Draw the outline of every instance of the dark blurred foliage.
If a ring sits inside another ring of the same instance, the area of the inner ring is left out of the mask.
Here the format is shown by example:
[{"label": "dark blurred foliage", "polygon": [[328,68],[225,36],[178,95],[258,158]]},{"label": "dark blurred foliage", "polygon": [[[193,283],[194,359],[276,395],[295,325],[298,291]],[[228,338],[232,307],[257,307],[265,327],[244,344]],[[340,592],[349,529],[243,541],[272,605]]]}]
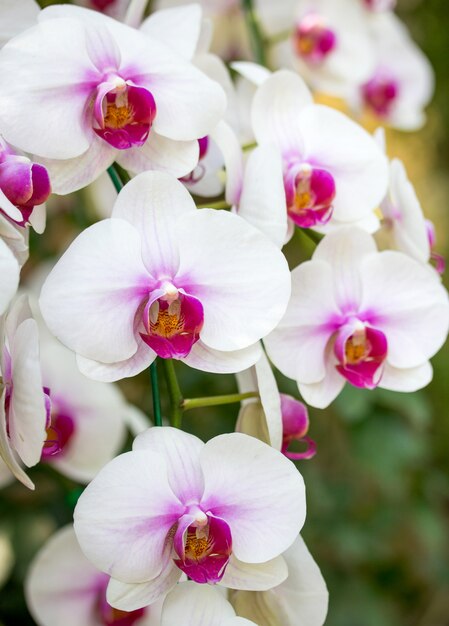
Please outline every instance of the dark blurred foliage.
[{"label": "dark blurred foliage", "polygon": [[[429,388],[414,394],[397,394],[380,390],[370,392],[347,388],[327,411],[311,410],[311,437],[318,442],[318,454],[314,459],[297,464],[307,483],[308,515],[303,534],[326,579],[330,592],[329,626],[449,626],[449,350],[447,346],[434,359],[435,378]],[[399,0],[398,10],[436,70],[437,86],[426,129],[412,135],[391,133],[394,149],[404,158],[426,212],[435,220],[440,242],[439,251],[449,257],[448,217],[449,197],[447,178],[449,150],[449,73],[447,69],[449,49],[449,6],[447,0]],[[11,537],[15,555],[15,566],[0,594],[0,626],[27,626],[33,624],[24,604],[22,584],[31,557],[53,531],[71,520],[72,511],[82,488],[47,468],[38,466],[29,473],[37,485],[34,493],[15,483],[0,493],[0,530]],[[31,274],[37,259],[48,259],[64,249],[77,232],[94,220],[85,191],[73,197],[59,198],[44,237],[31,236],[31,258],[24,271]],[[233,430],[239,407],[231,406],[186,412],[183,427],[205,439]],[[185,398],[235,392],[235,377],[203,374],[179,364],[176,368]],[[129,400],[151,414],[149,373],[120,383]],[[314,246],[304,235],[297,233],[286,249],[292,266],[311,255]],[[280,390],[298,396],[295,384],[279,376]],[[164,409],[167,413],[165,381],[159,367]]]}]

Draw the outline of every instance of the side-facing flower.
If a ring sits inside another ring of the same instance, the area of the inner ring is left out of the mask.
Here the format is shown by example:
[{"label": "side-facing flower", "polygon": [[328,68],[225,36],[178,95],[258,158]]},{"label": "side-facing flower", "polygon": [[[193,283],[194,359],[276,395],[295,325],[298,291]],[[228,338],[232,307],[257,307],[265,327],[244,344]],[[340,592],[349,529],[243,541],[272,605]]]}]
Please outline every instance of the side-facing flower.
[{"label": "side-facing flower", "polygon": [[359,88],[359,93],[355,100],[359,107],[364,107],[387,124],[395,128],[412,131],[422,127],[425,121],[424,110],[433,95],[434,87],[434,73],[429,61],[411,38],[404,24],[391,12],[383,12],[371,16],[369,20],[371,41],[375,54],[376,63],[370,76]]},{"label": "side-facing flower", "polygon": [[[243,400],[236,424],[236,431],[244,433],[255,437],[279,450],[292,460],[298,460],[312,458],[316,451],[316,443],[307,436],[309,425],[308,411],[304,404],[288,395],[279,393],[276,380],[264,352],[261,357],[254,366],[236,375],[240,393],[258,392],[260,398],[251,398]],[[307,449],[303,452],[292,452],[287,449],[293,441],[298,441],[307,445]]]},{"label": "side-facing flower", "polygon": [[293,542],[305,519],[304,485],[301,476],[290,461],[274,449],[252,437],[237,433],[218,436],[204,444],[196,437],[169,427],[155,427],[136,437],[132,452],[122,454],[104,467],[81,496],[75,510],[75,528],[82,550],[94,564],[112,576],[108,589],[108,601],[117,608],[131,610],[150,604],[174,586],[183,572],[197,583],[221,584],[234,589],[267,589],[282,582],[287,575],[284,561],[280,556]]},{"label": "side-facing flower", "polygon": [[296,626],[301,623],[310,626],[322,626],[326,619],[328,604],[328,593],[325,581],[319,569],[302,538],[299,536],[293,545],[283,554],[288,566],[289,576],[281,585],[270,590],[260,592],[244,591],[230,592],[230,599],[238,615],[252,620],[259,626]]},{"label": "side-facing flower", "polygon": [[20,273],[20,269],[19,264],[11,250],[0,237],[0,274],[2,278],[0,285],[0,315],[2,315],[6,310],[18,288]]},{"label": "side-facing flower", "polygon": [[[289,21],[279,30],[292,29],[292,36],[275,46],[274,51],[276,67],[295,68],[314,90],[338,96],[345,95],[351,87],[367,79],[373,68],[374,56],[369,37],[368,22],[364,9],[358,0],[298,0],[293,14],[289,15]],[[267,0],[260,0],[262,21],[272,30],[270,23],[272,13],[277,10],[276,4]]]},{"label": "side-facing flower", "polygon": [[257,142],[262,145],[273,144],[282,156],[287,211],[291,220],[300,227],[307,228],[354,223],[370,231],[376,230],[378,223],[373,212],[385,195],[388,182],[387,160],[373,138],[362,128],[341,113],[326,106],[314,104],[311,93],[300,77],[290,71],[282,70],[273,74],[260,86],[254,98],[252,108],[252,122]]},{"label": "side-facing flower", "polygon": [[167,597],[162,608],[161,626],[196,626],[257,626],[254,622],[241,617],[237,617],[233,607],[219,591],[210,587],[200,587],[191,582],[180,583]]},{"label": "side-facing flower", "polygon": [[91,380],[82,375],[77,367],[74,354],[53,339],[45,336],[41,332],[41,358],[42,378],[44,386],[49,389],[51,408],[46,430],[46,437],[42,451],[41,461],[50,464],[61,473],[78,482],[86,483],[93,479],[100,469],[118,453],[125,440],[126,426],[125,419],[129,408],[122,394],[116,386]]},{"label": "side-facing flower", "polygon": [[42,205],[48,198],[51,192],[50,180],[46,168],[37,163],[33,163],[28,157],[18,153],[0,137],[0,214],[2,213],[18,226],[24,227],[28,224],[32,225],[37,232],[43,232],[45,225],[45,209]]},{"label": "side-facing flower", "polygon": [[437,274],[430,268],[399,252],[393,251],[378,252],[372,237],[360,229],[347,227],[329,234],[320,242],[311,260],[300,265],[292,273],[292,296],[286,314],[277,328],[266,340],[268,354],[278,368],[288,377],[296,380],[303,398],[313,406],[324,408],[340,393],[346,381],[358,387],[371,389],[377,386],[398,391],[414,391],[428,384],[433,376],[429,360],[445,342],[449,325],[449,306],[447,294]]},{"label": "side-facing flower", "polygon": [[290,277],[284,256],[266,237],[242,219],[225,211],[197,210],[187,190],[177,181],[164,173],[146,172],[133,179],[120,193],[110,219],[96,224],[83,232],[70,247],[48,277],[41,294],[41,310],[51,331],[79,356],[79,365],[85,374],[101,380],[113,380],[134,375],[147,367],[156,357],[180,359],[195,368],[217,372],[233,372],[242,370],[256,361],[261,351],[257,342],[275,327],[285,311],[290,291]]},{"label": "side-facing flower", "polygon": [[109,577],[95,568],[83,554],[79,546],[72,525],[59,529],[45,544],[34,558],[28,571],[25,583],[25,594],[27,605],[34,619],[39,626],[93,626],[160,626],[161,602],[130,612],[126,612],[115,609],[109,605],[106,599],[106,593]]},{"label": "side-facing flower", "polygon": [[0,371],[1,375],[0,422],[0,455],[11,471],[24,485],[31,489],[35,487],[20,465],[18,458],[28,467],[34,466],[39,462],[46,435],[46,427],[50,406],[47,390],[43,388],[39,357],[39,344],[37,324],[33,318],[26,296],[21,296],[14,303],[2,322],[0,330]]},{"label": "side-facing flower", "polygon": [[198,139],[207,135],[220,119],[225,109],[225,96],[220,86],[157,40],[99,13],[72,6],[54,6],[41,12],[38,25],[13,38],[0,52],[1,126],[6,140],[23,150],[38,155],[47,167],[56,193],[66,193],[82,187],[96,179],[115,160],[129,171],[138,172],[150,169],[166,170],[176,176],[188,175],[198,161]]}]

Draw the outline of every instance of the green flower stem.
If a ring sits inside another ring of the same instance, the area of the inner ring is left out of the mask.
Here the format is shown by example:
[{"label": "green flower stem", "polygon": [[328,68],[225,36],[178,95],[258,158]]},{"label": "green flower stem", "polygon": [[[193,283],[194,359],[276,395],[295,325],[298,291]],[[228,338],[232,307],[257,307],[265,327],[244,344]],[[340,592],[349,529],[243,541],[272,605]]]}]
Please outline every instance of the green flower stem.
[{"label": "green flower stem", "polygon": [[199,408],[209,407],[241,402],[243,400],[251,398],[259,398],[259,394],[256,392],[247,392],[249,393],[237,394],[233,394],[200,398],[188,399],[183,400],[181,407],[183,411]]},{"label": "green flower stem", "polygon": [[[157,365],[155,360],[150,366],[150,373],[153,401],[154,420],[156,426],[162,426],[162,416],[160,402],[160,396],[158,382]],[[117,192],[119,193],[124,186],[130,179],[129,175],[122,169],[115,165],[111,165],[107,170]]]},{"label": "green flower stem", "polygon": [[170,415],[170,420],[173,427],[180,428],[182,424],[183,404],[183,396],[178,381],[176,373],[174,361],[171,359],[164,359],[163,361],[165,377],[167,385],[171,408]]},{"label": "green flower stem", "polygon": [[249,36],[251,46],[255,61],[263,66],[267,67],[267,62],[264,44],[264,38],[262,34],[257,14],[253,5],[253,0],[242,0],[242,7]]}]

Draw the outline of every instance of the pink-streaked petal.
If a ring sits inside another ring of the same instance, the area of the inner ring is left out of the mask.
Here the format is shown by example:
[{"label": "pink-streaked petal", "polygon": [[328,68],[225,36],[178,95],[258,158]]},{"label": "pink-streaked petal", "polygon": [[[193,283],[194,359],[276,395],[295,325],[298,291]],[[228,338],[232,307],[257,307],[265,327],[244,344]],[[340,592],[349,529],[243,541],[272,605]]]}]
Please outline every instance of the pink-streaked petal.
[{"label": "pink-streaked petal", "polygon": [[232,351],[248,347],[272,330],[284,313],[290,293],[290,276],[285,258],[272,242],[241,218],[223,211],[204,209],[176,221],[176,232],[179,239],[180,265],[176,279],[186,291],[200,300],[204,310],[204,324],[200,337],[203,343],[216,350]]},{"label": "pink-streaked petal", "polygon": [[140,147],[135,147],[120,153],[116,159],[119,164],[128,171],[137,174],[150,170],[165,172],[177,178],[187,175],[196,165],[198,161],[198,144],[197,140],[187,141],[179,141],[163,137],[152,130],[146,142]]},{"label": "pink-streaked petal", "polygon": [[99,569],[124,582],[137,583],[151,580],[160,574],[164,566],[164,547],[169,530],[182,514],[184,508],[173,493],[168,483],[167,470],[164,458],[156,453],[150,455],[145,451],[134,451],[120,455],[105,466],[88,486],[81,496],[74,512],[75,528],[83,552]]},{"label": "pink-streaked petal", "polygon": [[149,454],[156,452],[162,455],[165,459],[168,471],[168,477],[172,490],[180,500],[187,503],[201,498],[204,488],[204,480],[199,460],[204,444],[201,440],[194,436],[174,428],[168,427],[152,427],[137,437],[133,444],[133,450],[140,450],[145,451]]},{"label": "pink-streaked petal", "polygon": [[230,526],[233,539],[233,552],[238,559],[248,563],[263,563],[279,555],[292,544],[305,519],[305,499],[304,484],[301,476],[292,463],[276,450],[252,437],[239,433],[232,433],[216,437],[207,443],[201,453],[201,464],[205,478],[205,489],[202,504],[215,515],[224,519]]},{"label": "pink-streaked petal", "polygon": [[11,444],[23,462],[29,467],[36,465],[40,460],[42,448],[46,435],[46,410],[41,373],[40,369],[38,333],[37,325],[34,319],[26,319],[17,328],[11,348],[11,354],[13,389],[9,409],[9,432]]},{"label": "pink-streaked petal", "polygon": [[137,347],[133,329],[135,315],[145,293],[151,292],[153,280],[144,267],[141,256],[141,242],[139,231],[122,219],[110,219],[98,223],[83,231],[71,245],[49,275],[42,289],[40,303],[42,314],[52,333],[71,349],[88,358],[109,363],[127,359],[135,354]]},{"label": "pink-streaked petal", "polygon": [[4,313],[17,290],[19,282],[20,268],[18,262],[9,248],[4,241],[0,238],[0,274],[2,277],[0,288],[0,315]]},{"label": "pink-streaked petal", "polygon": [[446,339],[449,326],[449,308],[448,295],[439,278],[432,268],[425,266],[406,255],[399,252],[387,251],[364,259],[362,269],[363,299],[360,307],[371,312],[380,323],[371,323],[384,332],[388,342],[388,351],[387,360],[392,366],[400,368],[412,368],[423,364],[438,351]]},{"label": "pink-streaked petal", "polygon": [[81,23],[70,19],[44,21],[26,31],[6,44],[0,58],[0,99],[1,131],[6,140],[26,151],[47,158],[67,159],[83,154],[88,148],[93,134],[86,125],[85,108],[98,72],[88,54],[88,31]]},{"label": "pink-streaked petal", "polygon": [[340,313],[334,295],[334,278],[331,266],[320,259],[303,263],[292,271],[292,295],[286,313],[278,326],[264,341],[268,355],[279,370],[288,377],[306,383],[314,383],[323,379],[325,372],[324,352],[333,330],[330,320],[339,318]]},{"label": "pink-streaked petal", "polygon": [[280,70],[264,81],[257,91],[252,104],[252,125],[258,144],[270,143],[285,151],[301,154],[304,149],[304,145],[300,121],[302,116],[302,110],[313,102],[312,95],[303,80],[296,73],[286,70]]},{"label": "pink-streaked petal", "polygon": [[229,625],[234,624],[235,613],[232,607],[219,591],[208,585],[199,585],[190,581],[179,584],[167,597],[162,608],[161,626],[203,626],[224,626],[230,620]]},{"label": "pink-streaked petal", "polygon": [[36,622],[52,626],[59,626],[63,623],[67,626],[77,626],[81,623],[85,626],[98,626],[98,619],[96,615],[97,604],[102,586],[106,584],[107,576],[99,572],[87,559],[83,554],[79,546],[72,525],[63,528],[55,533],[45,544],[35,557],[28,571],[25,586],[27,604]]},{"label": "pink-streaked petal", "polygon": [[243,187],[238,210],[238,214],[266,235],[281,249],[284,245],[287,234],[287,214],[286,210],[281,157],[273,146],[264,145],[255,149],[251,154],[246,164]]},{"label": "pink-streaked petal", "polygon": [[179,263],[179,243],[175,224],[178,218],[186,214],[190,220],[195,213],[195,206],[193,200],[184,186],[167,174],[159,172],[144,172],[130,181],[119,194],[111,216],[131,223],[141,233],[143,249],[142,256],[149,271],[170,276],[176,273]]},{"label": "pink-streaked petal", "polygon": [[264,591],[276,587],[285,581],[289,573],[286,563],[282,555],[264,563],[251,564],[242,562],[232,555],[220,584],[230,589],[243,590]]},{"label": "pink-streaked petal", "polygon": [[186,6],[170,8],[163,10],[156,11],[141,24],[140,29],[143,33],[160,41],[182,57],[187,60],[191,60],[195,53],[201,29],[202,11],[199,4],[191,4]]},{"label": "pink-streaked petal", "polygon": [[49,159],[41,158],[40,162],[45,165],[49,173],[51,179],[53,191],[57,194],[64,195],[85,187],[98,178],[114,161],[117,151],[110,145],[98,137],[94,136],[89,148],[82,154],[73,158],[67,159]]},{"label": "pink-streaked petal", "polygon": [[343,114],[326,106],[316,105],[305,108],[302,112],[300,119],[301,131],[304,143],[304,156],[306,160],[331,173],[335,180],[336,188],[336,196],[333,204],[335,218],[342,222],[356,221],[367,215],[378,206],[385,196],[388,184],[388,161],[371,135]]},{"label": "pink-streaked petal", "polygon": [[182,360],[189,366],[202,371],[222,374],[239,372],[251,366],[260,358],[261,352],[261,346],[259,342],[241,350],[226,352],[212,349],[205,345],[200,339],[192,348],[191,352]]},{"label": "pink-streaked petal", "polygon": [[[154,603],[158,603],[158,600],[163,597],[175,586],[182,574],[170,558],[166,566],[158,576],[149,581],[141,583],[125,583],[115,579],[111,578],[107,588],[107,599],[110,605],[122,611],[131,611],[151,605],[149,609],[150,613],[155,607]],[[160,626],[158,622],[155,626]]]},{"label": "pink-streaked petal", "polygon": [[333,268],[335,297],[340,309],[344,313],[359,308],[364,294],[360,269],[362,261],[369,255],[376,256],[377,249],[374,239],[367,233],[357,228],[347,227],[342,227],[337,230],[328,234],[317,247],[313,256],[313,260],[318,259],[326,262]]},{"label": "pink-streaked petal", "polygon": [[219,148],[223,155],[226,169],[226,200],[231,206],[239,203],[242,188],[243,180],[243,155],[238,138],[230,126],[222,120],[210,135]]}]

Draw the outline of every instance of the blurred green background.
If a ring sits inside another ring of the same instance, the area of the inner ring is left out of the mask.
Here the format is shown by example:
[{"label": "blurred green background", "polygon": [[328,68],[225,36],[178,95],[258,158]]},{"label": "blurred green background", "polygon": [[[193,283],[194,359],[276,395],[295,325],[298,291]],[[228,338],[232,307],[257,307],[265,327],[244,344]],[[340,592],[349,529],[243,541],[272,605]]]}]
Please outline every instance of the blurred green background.
[{"label": "blurred green background", "polygon": [[[317,441],[318,453],[314,459],[297,463],[307,485],[308,515],[303,534],[326,579],[330,592],[328,626],[449,626],[449,347],[445,347],[433,361],[435,374],[432,384],[422,392],[405,395],[378,390],[371,392],[347,388],[328,411],[311,410],[310,436]],[[437,87],[426,128],[414,134],[388,133],[390,153],[403,158],[427,216],[435,221],[438,240],[437,251],[449,258],[449,73],[447,67],[449,55],[449,6],[447,0],[399,0],[398,12],[436,69]],[[11,557],[1,541],[6,536],[12,541],[14,566],[0,591],[0,626],[27,626],[33,624],[23,601],[22,582],[32,555],[56,528],[70,521],[80,487],[45,467],[38,467],[30,472],[37,485],[34,494],[16,483],[0,492],[0,561],[4,565]],[[53,256],[89,222],[84,210],[88,201],[85,192],[73,197],[60,199],[44,238],[31,238],[32,257],[24,273],[31,273],[36,260]],[[233,429],[239,407],[232,405],[224,408],[196,410],[185,414],[184,428],[205,438]],[[236,387],[232,376],[209,376],[180,365],[176,367],[185,397],[233,392]],[[121,384],[129,399],[151,414],[151,399],[147,373]],[[298,233],[286,250],[292,262],[311,256],[310,242]],[[280,390],[297,395],[294,383],[280,378]],[[161,371],[162,395],[165,390]],[[444,280],[449,286],[449,271]]]}]

